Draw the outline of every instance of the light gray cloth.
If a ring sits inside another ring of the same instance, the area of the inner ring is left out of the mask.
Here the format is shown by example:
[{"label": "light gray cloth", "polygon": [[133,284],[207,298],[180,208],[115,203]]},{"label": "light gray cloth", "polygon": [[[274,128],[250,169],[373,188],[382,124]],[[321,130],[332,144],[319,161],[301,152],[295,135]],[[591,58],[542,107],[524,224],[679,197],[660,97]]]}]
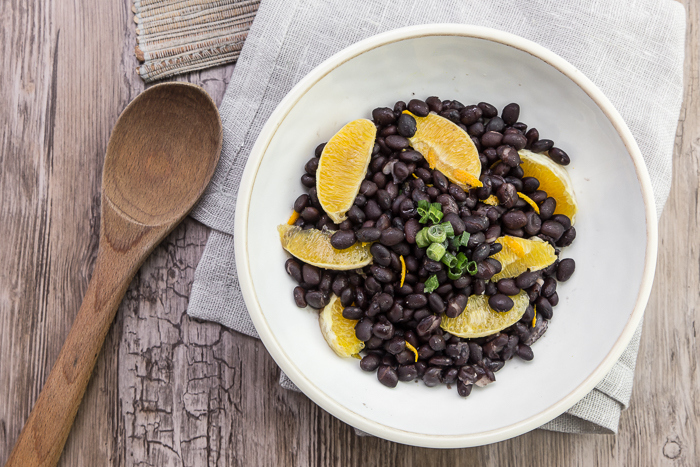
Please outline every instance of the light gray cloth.
[{"label": "light gray cloth", "polygon": [[[233,234],[237,189],[249,153],[262,127],[278,103],[291,88],[314,67],[336,52],[366,37],[407,25],[444,22],[487,26],[517,34],[545,46],[573,64],[599,86],[620,112],[637,140],[650,173],[658,212],[662,210],[670,188],[673,144],[682,99],[685,17],[683,6],[673,0],[534,0],[530,1],[514,0],[409,0],[402,2],[378,0],[263,0],[236,67],[220,109],[224,128],[223,152],[214,179],[192,215],[213,229],[195,276],[188,312],[192,317],[214,321],[249,335],[258,337],[242,299],[235,266]],[[593,391],[566,413],[541,428],[550,430],[580,433],[617,433],[620,413],[629,403],[641,329],[641,325],[627,350],[611,372]],[[295,388],[283,374],[280,382],[286,387]]]}]

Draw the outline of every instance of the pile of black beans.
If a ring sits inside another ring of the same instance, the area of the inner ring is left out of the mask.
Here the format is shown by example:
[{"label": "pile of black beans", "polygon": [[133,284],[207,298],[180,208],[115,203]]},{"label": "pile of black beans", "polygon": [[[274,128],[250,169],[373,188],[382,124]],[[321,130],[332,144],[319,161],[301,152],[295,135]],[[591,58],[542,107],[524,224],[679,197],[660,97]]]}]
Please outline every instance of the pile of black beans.
[{"label": "pile of black beans", "polygon": [[[373,264],[354,271],[323,270],[293,258],[286,261],[286,272],[300,284],[293,291],[296,306],[320,309],[328,304],[332,292],[341,299],[345,319],[357,320],[356,335],[365,345],[360,365],[363,370],[377,373],[378,381],[389,387],[395,387],[399,381],[422,380],[426,386],[456,385],[459,395],[468,397],[474,385],[483,386],[495,381],[494,374],[515,356],[527,361],[534,357],[531,345],[545,333],[558,303],[557,282],[569,280],[575,269],[574,259],[559,259],[544,270],[524,273],[513,279],[489,280],[501,270],[501,264],[492,257],[502,246],[494,241],[502,235],[530,238],[536,236],[552,244],[559,258],[560,248],[570,245],[577,235],[568,216],[554,214],[557,201],[539,188],[539,180],[524,176],[518,150],[525,148],[538,153],[546,152],[551,159],[564,166],[570,162],[569,156],[550,140],[540,139],[538,131],[519,121],[519,104],[506,104],[499,117],[497,108],[487,103],[466,106],[457,101],[430,97],[425,100],[398,101],[392,108],[375,108],[371,114],[377,127],[377,136],[367,174],[345,221],[336,226],[324,212],[316,194],[315,177],[324,144],[316,148],[314,157],[307,162],[300,182],[309,190],[296,199],[293,210],[301,214],[295,224],[305,229],[329,229],[335,231],[330,240],[336,249],[348,248],[357,241],[372,242]],[[426,116],[432,111],[452,121],[469,134],[479,152],[482,166],[481,187],[467,192],[436,170],[432,170],[421,154],[410,147],[408,139],[416,132],[416,120],[403,112],[406,108],[416,116]],[[473,276],[468,273],[455,280],[449,279],[444,264],[427,258],[425,249],[416,246],[416,234],[423,226],[418,221],[417,205],[422,200],[441,203],[444,221],[452,223],[455,235],[470,232],[466,256],[477,263],[477,271]],[[509,309],[507,297],[522,291],[528,292],[530,304],[520,321],[506,329],[487,337],[464,339],[445,332],[439,327],[443,316],[456,317],[463,311],[471,294],[487,294],[492,308],[498,311]],[[424,293],[424,281],[434,274],[441,285],[431,293]],[[524,193],[539,205],[539,215],[517,193]],[[481,202],[493,194],[500,203],[494,206]],[[403,256],[407,272],[404,283],[400,286]],[[406,343],[417,349],[418,360]]]}]

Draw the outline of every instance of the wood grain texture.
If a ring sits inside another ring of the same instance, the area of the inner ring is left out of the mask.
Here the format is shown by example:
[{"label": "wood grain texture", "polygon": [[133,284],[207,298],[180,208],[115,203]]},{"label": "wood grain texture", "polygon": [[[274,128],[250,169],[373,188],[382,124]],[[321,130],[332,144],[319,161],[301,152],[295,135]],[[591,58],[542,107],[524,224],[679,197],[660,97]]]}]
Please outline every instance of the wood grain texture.
[{"label": "wood grain texture", "polygon": [[[631,408],[623,413],[618,436],[574,435],[537,431],[494,445],[472,449],[434,450],[408,447],[372,438],[357,438],[351,428],[326,413],[304,396],[281,389],[277,384],[278,370],[260,342],[212,324],[193,321],[184,314],[194,273],[209,231],[191,218],[174,231],[143,265],[130,286],[110,332],[59,465],[72,466],[268,466],[286,465],[391,466],[455,465],[466,466],[695,466],[700,464],[700,384],[697,329],[700,316],[700,207],[698,198],[700,174],[700,9],[696,0],[684,0],[688,14],[685,102],[678,128],[672,192],[660,223],[660,247],[656,280],[647,311]],[[3,465],[75,317],[93,266],[97,245],[100,173],[110,129],[124,106],[144,88],[135,74],[134,37],[128,2],[76,2],[2,0],[0,8],[0,216],[0,458]],[[201,84],[220,103],[232,66],[192,74],[182,79]]]}]

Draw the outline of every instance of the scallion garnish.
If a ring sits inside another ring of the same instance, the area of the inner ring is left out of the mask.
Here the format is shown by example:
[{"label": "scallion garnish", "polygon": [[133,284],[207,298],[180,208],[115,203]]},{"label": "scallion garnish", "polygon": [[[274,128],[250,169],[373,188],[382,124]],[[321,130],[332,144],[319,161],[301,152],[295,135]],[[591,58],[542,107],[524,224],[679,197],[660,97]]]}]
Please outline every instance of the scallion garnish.
[{"label": "scallion garnish", "polygon": [[444,246],[439,243],[432,243],[426,251],[426,255],[432,260],[436,261],[440,261],[446,253]]},{"label": "scallion garnish", "polygon": [[460,244],[465,247],[469,245],[468,244],[470,237],[470,233],[464,231],[460,237]]},{"label": "scallion garnish", "polygon": [[445,222],[441,224],[440,224],[443,228],[445,231],[448,238],[450,238],[454,237],[454,230],[452,224],[449,222]]},{"label": "scallion garnish", "polygon": [[452,268],[456,267],[457,262],[457,258],[449,252],[445,252],[441,260],[443,264],[444,264],[449,267],[447,268]]},{"label": "scallion garnish", "polygon": [[451,268],[447,273],[448,278],[452,280],[456,280],[460,278],[462,276],[462,272],[458,271],[454,272],[453,271]]},{"label": "scallion garnish", "polygon": [[439,223],[441,220],[443,216],[442,209],[442,207],[440,203],[432,203],[429,210],[428,214],[431,221],[435,224]]},{"label": "scallion garnish", "polygon": [[424,286],[424,293],[430,293],[437,289],[439,286],[439,282],[436,275],[432,275],[425,281]]},{"label": "scallion garnish", "polygon": [[418,203],[417,213],[422,217],[419,220],[420,223],[426,223],[429,219],[429,213],[431,206],[430,202],[426,200],[420,200]]},{"label": "scallion garnish", "polygon": [[475,275],[477,273],[478,269],[477,263],[474,261],[470,261],[472,262],[467,263],[466,267],[466,271],[471,275]]},{"label": "scallion garnish", "polygon": [[428,231],[428,227],[425,227],[419,231],[416,236],[416,245],[420,248],[424,248],[428,247],[431,243],[427,235]]},{"label": "scallion garnish", "polygon": [[428,240],[434,243],[442,243],[446,238],[446,234],[444,230],[441,225],[433,225],[428,228],[427,232],[427,236]]}]

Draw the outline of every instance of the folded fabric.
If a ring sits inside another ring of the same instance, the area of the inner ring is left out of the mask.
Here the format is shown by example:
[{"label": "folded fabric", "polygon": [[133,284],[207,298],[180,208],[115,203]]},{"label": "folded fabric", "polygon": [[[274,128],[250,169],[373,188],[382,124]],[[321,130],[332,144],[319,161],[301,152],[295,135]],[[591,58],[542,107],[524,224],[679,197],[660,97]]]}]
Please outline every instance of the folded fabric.
[{"label": "folded fabric", "polygon": [[[682,96],[685,14],[682,5],[671,0],[631,0],[614,2],[589,0],[503,0],[496,2],[489,0],[411,0],[399,3],[382,0],[263,0],[231,79],[220,110],[224,128],[223,152],[214,179],[192,215],[213,229],[195,275],[188,312],[192,317],[214,321],[248,335],[258,337],[243,301],[236,273],[233,234],[237,190],[248,155],[262,127],[276,106],[289,90],[314,67],[338,51],[366,37],[403,26],[430,23],[460,23],[486,26],[514,33],[545,46],[573,64],[594,82],[616,106],[637,140],[650,173],[658,214],[662,211],[670,188],[672,151]],[[641,325],[626,351],[612,370],[594,390],[566,413],[541,427],[550,430],[580,433],[616,433],[621,411],[629,403],[641,329]],[[295,388],[282,373],[281,382],[285,387]]]}]

